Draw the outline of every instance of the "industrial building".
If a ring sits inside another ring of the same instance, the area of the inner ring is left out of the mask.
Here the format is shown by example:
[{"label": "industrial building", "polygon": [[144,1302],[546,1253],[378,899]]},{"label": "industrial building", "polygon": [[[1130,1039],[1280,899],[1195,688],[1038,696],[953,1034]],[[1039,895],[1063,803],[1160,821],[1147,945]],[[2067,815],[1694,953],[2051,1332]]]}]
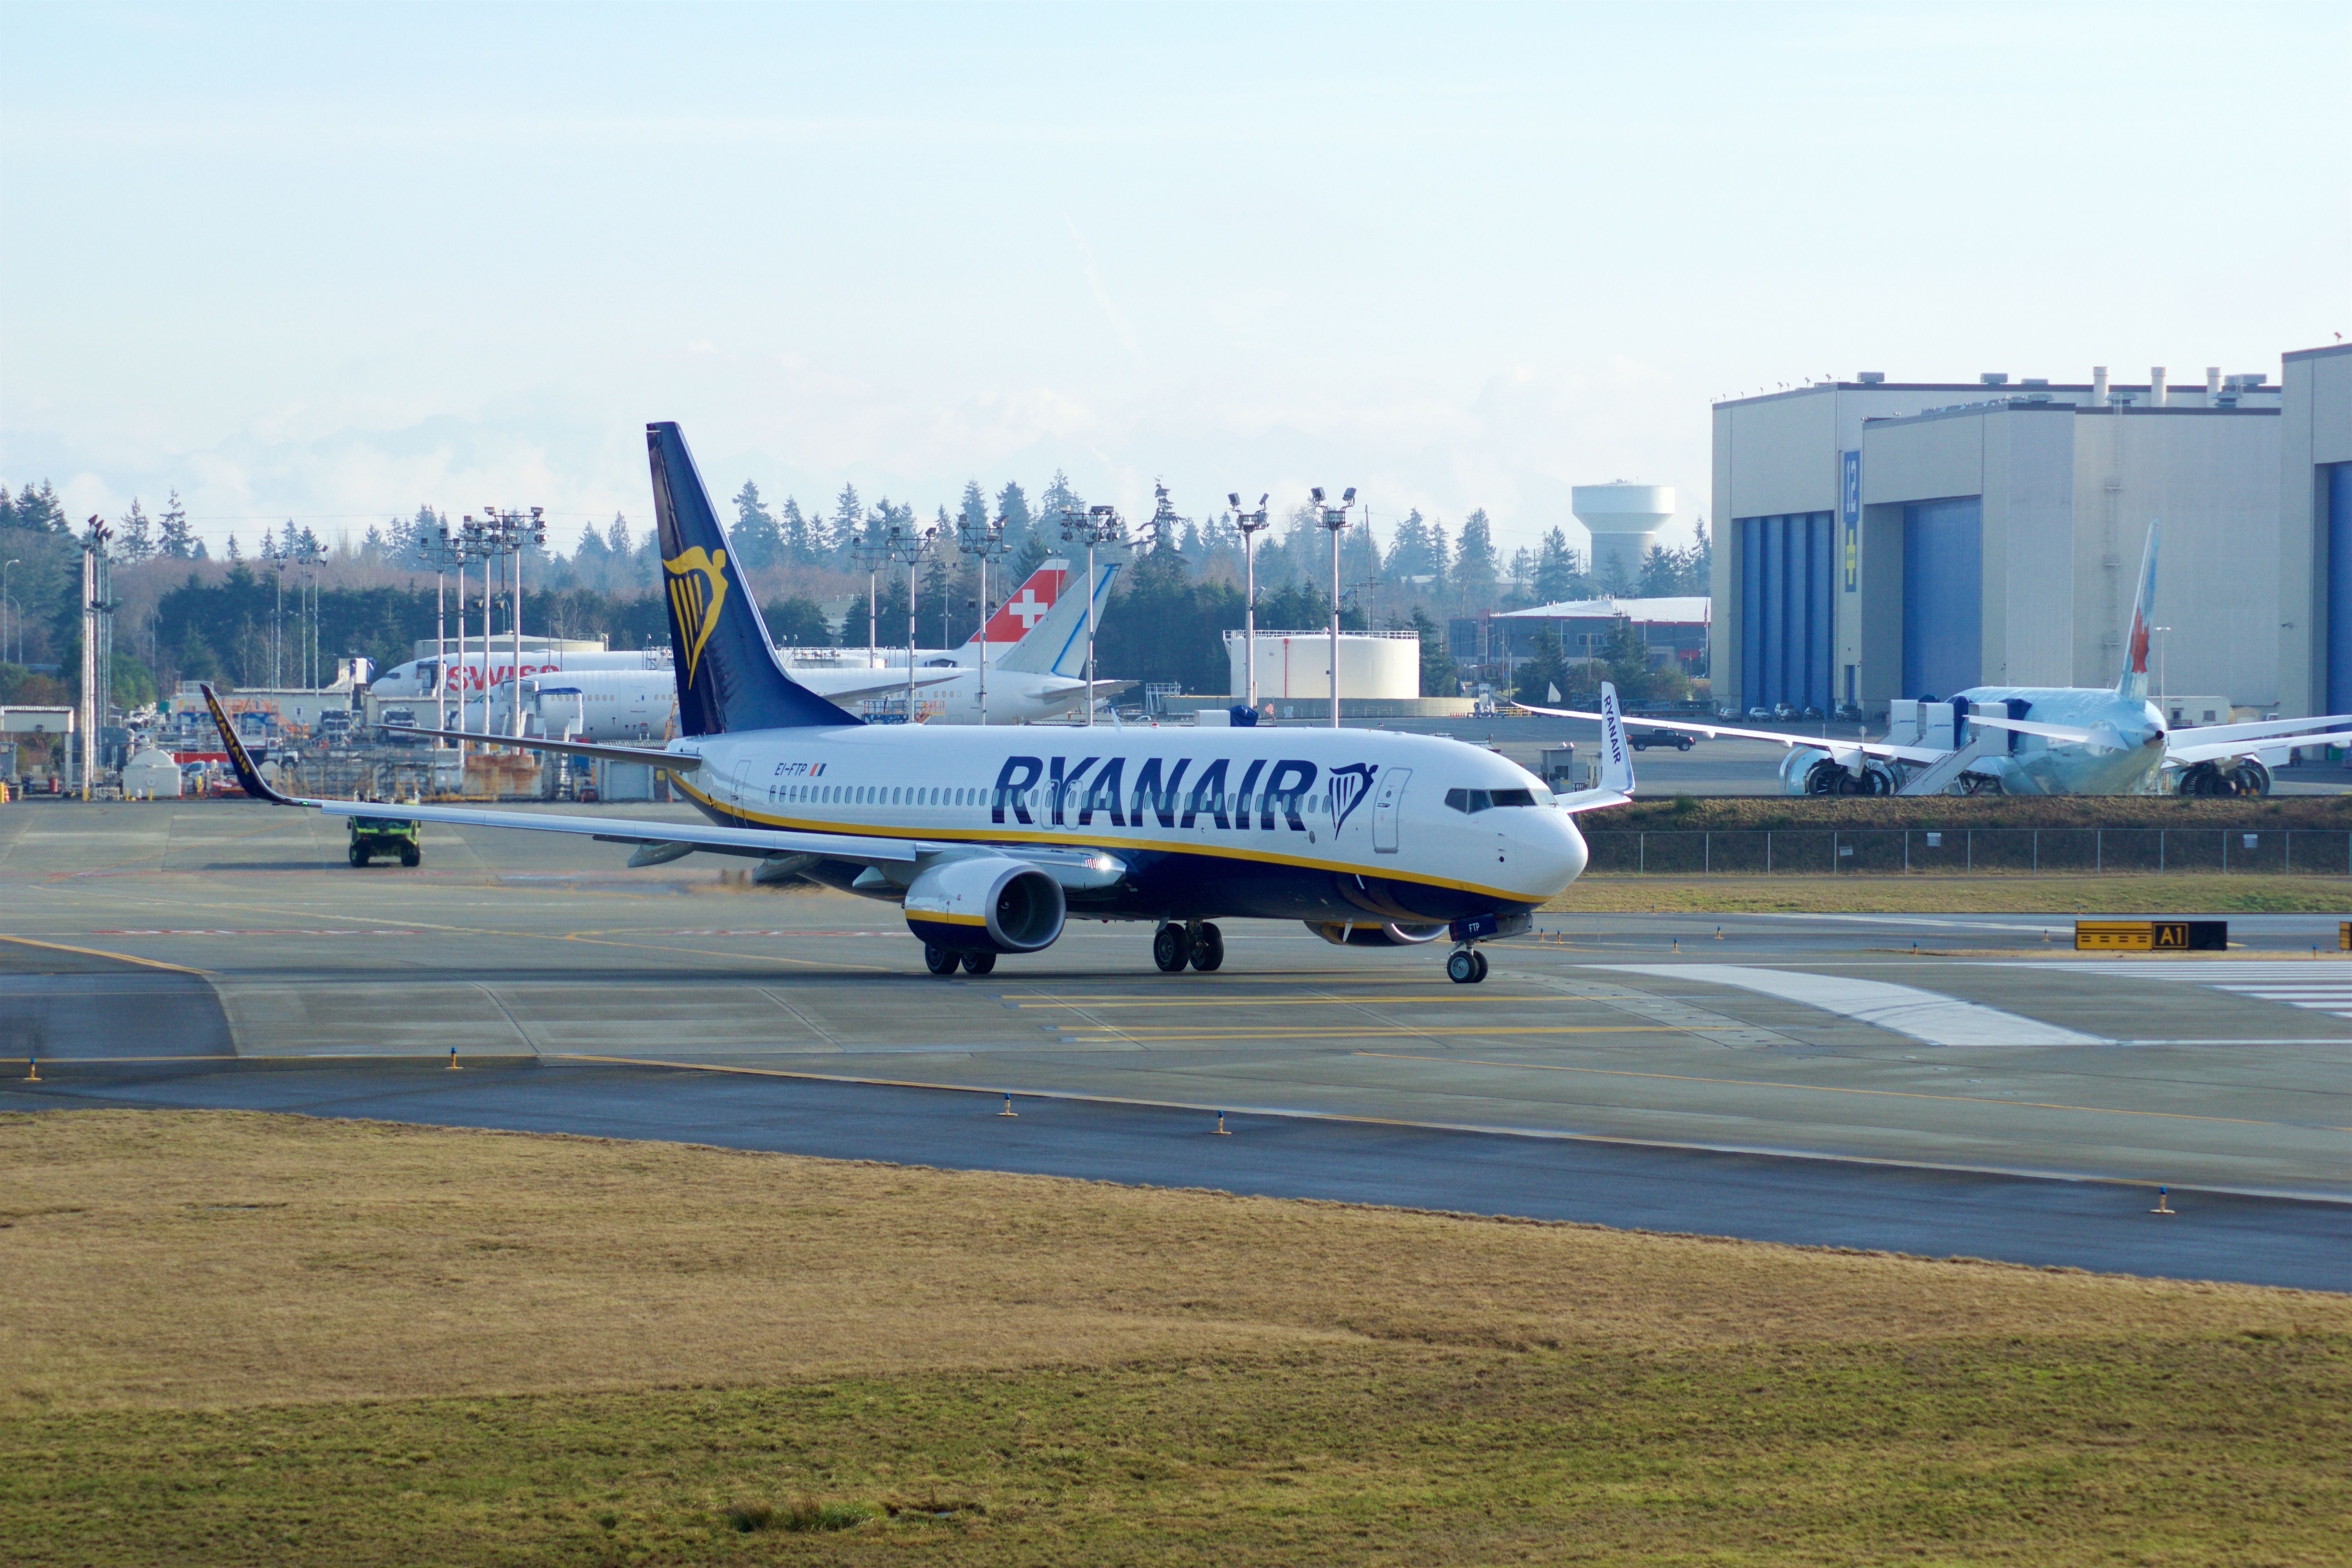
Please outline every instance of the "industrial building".
[{"label": "industrial building", "polygon": [[1601,656],[1621,624],[1628,624],[1643,638],[1653,664],[1674,663],[1694,677],[1706,674],[1712,602],[1705,596],[1615,597],[1561,602],[1449,622],[1449,643],[1457,660],[1517,667],[1535,655],[1538,637],[1548,630],[1556,639],[1566,660],[1572,664]]},{"label": "industrial building", "polygon": [[2280,705],[2291,715],[2352,712],[2352,342],[2284,355],[2280,455]]},{"label": "industrial building", "polygon": [[1876,374],[1719,404],[1714,408],[1714,502],[1720,520],[1713,584],[1715,693],[1725,706],[1883,711],[1893,698],[1941,695],[1979,684],[2105,686],[2115,679],[2147,526],[2162,521],[2152,691],[2201,693],[2195,706],[2273,711],[2290,696],[2281,681],[2283,392],[2264,376],[2208,370],[2200,385],[2172,386],[2159,367],[2144,383],[2020,381],[1991,374],[1974,384],[1892,383]]}]

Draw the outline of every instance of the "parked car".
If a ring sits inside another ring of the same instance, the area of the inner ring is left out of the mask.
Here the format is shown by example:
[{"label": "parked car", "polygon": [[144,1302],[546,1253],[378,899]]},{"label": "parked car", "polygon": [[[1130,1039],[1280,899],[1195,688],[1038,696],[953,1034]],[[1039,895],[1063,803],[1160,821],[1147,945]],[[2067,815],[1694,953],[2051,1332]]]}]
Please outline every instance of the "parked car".
[{"label": "parked car", "polygon": [[1689,751],[1695,743],[1695,738],[1687,733],[1656,729],[1631,731],[1627,739],[1634,751],[1643,751],[1654,745],[1673,747],[1681,751]]},{"label": "parked car", "polygon": [[1769,721],[1775,716],[1769,708],[1756,705],[1748,710],[1747,717],[1751,720],[1761,721]]}]

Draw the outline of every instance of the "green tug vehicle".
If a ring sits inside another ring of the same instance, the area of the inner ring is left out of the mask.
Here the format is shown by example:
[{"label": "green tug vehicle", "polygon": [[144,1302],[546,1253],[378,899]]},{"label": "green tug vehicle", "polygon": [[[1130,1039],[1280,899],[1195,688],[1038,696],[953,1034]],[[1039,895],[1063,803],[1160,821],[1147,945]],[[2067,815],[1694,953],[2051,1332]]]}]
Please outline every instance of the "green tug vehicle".
[{"label": "green tug vehicle", "polygon": [[383,817],[356,816],[350,818],[350,863],[354,867],[366,867],[374,856],[396,857],[404,867],[415,868],[421,861],[421,824],[415,820]]}]

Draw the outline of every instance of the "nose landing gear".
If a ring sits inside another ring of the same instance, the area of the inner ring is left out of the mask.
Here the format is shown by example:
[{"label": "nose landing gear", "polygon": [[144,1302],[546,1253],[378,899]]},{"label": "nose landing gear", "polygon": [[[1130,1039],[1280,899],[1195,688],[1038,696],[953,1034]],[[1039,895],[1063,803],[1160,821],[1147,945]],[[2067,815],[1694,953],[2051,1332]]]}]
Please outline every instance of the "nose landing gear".
[{"label": "nose landing gear", "polygon": [[1449,955],[1446,964],[1446,974],[1453,983],[1462,984],[1480,984],[1487,977],[1488,964],[1486,957],[1474,946],[1465,944],[1457,948]]}]

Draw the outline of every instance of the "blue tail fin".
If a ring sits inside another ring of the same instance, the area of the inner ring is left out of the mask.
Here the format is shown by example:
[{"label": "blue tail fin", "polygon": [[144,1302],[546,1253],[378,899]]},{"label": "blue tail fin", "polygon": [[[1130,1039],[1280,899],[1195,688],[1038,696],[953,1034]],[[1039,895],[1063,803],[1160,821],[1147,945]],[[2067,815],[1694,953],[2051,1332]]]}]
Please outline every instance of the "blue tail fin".
[{"label": "blue tail fin", "polygon": [[673,646],[681,733],[690,736],[751,730],[859,724],[861,721],[792,680],[776,658],[762,616],[738,567],[680,430],[674,421],[647,425],[649,458]]}]

